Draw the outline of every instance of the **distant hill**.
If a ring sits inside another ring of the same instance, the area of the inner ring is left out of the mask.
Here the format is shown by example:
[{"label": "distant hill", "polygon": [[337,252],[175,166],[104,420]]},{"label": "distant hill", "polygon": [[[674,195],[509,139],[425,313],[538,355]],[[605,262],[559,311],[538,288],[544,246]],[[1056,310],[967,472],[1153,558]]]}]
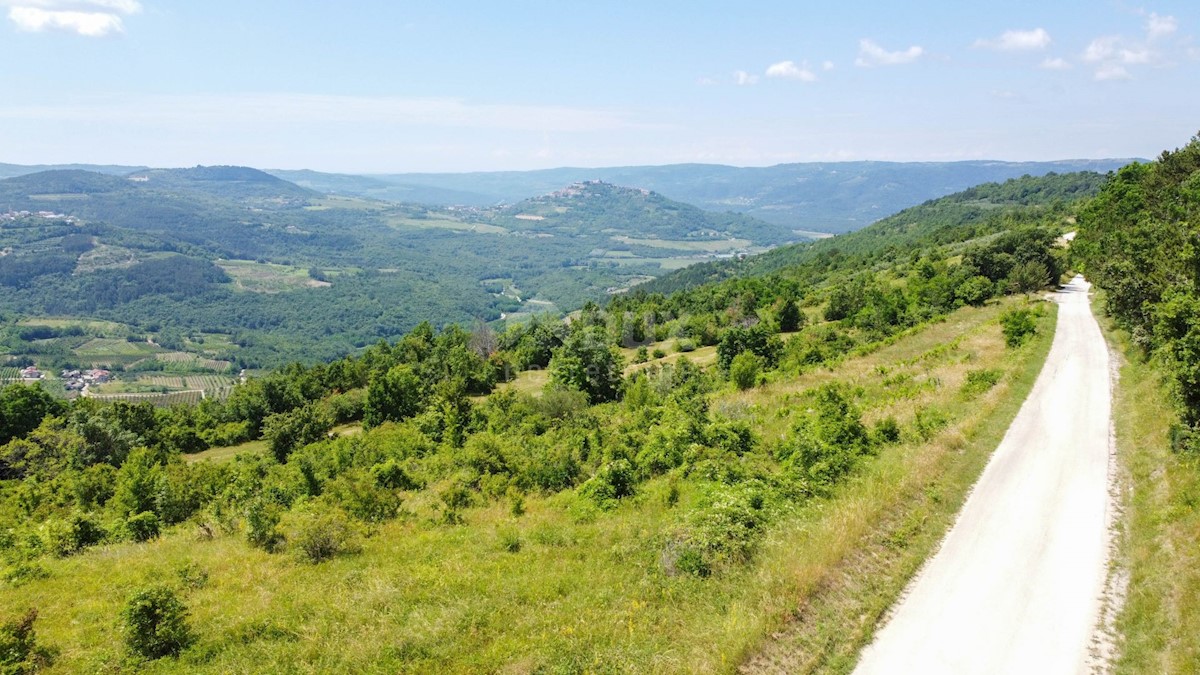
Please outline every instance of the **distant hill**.
[{"label": "distant hill", "polygon": [[[326,173],[308,170],[267,170],[271,175],[321,193],[336,195],[347,195],[394,202],[436,205],[458,205],[484,207],[497,205],[502,202],[516,200],[504,200],[480,193],[388,181],[368,176]],[[571,181],[563,181],[547,187],[546,192]]]},{"label": "distant hill", "polygon": [[188,189],[221,196],[239,198],[302,198],[315,197],[318,193],[257,169],[235,166],[198,166],[193,168],[163,169],[150,169],[131,173],[127,177],[130,181],[144,183],[150,187],[173,189]]},{"label": "distant hill", "polygon": [[413,173],[370,176],[377,181],[406,185],[416,196],[421,189],[452,190],[464,197],[460,203],[480,205],[502,201],[513,202],[556,189],[562,185],[589,179],[645,188],[707,210],[740,212],[792,229],[837,233],[856,230],[903,209],[983,183],[996,182],[1027,175],[1088,171],[1106,173],[1129,163],[1128,158],[1045,162],[1015,162],[981,161],[907,163],[866,162],[803,163],[743,168],[719,165],[685,164],[646,167],[568,168],[520,172],[485,172],[454,174]]},{"label": "distant hill", "polygon": [[78,195],[103,194],[128,191],[133,189],[129,181],[121,177],[81,170],[61,170],[57,169],[23,175],[0,181],[0,198],[21,200],[32,196],[45,195]]},{"label": "distant hill", "polygon": [[779,247],[765,253],[743,259],[706,262],[673,272],[638,286],[640,291],[667,293],[733,277],[760,276],[803,265],[831,265],[847,254],[877,255],[889,250],[917,251],[945,244],[951,244],[999,232],[1009,226],[1005,219],[1017,214],[1026,222],[1040,218],[1052,222],[1065,217],[1072,205],[1099,192],[1106,178],[1092,171],[1034,177],[1030,176],[981,185],[907,209],[860,230],[820,241]]},{"label": "distant hill", "polygon": [[547,233],[577,235],[609,235],[617,239],[694,240],[698,242],[741,238],[763,246],[798,240],[789,229],[742,214],[732,213],[716,213],[678,202],[646,189],[619,186],[601,181],[581,181],[551,193],[523,201],[495,212],[491,222],[511,230],[529,230]]},{"label": "distant hill", "polygon": [[143,166],[103,165],[75,164],[47,165],[20,165],[0,163],[0,179],[54,170],[79,170],[107,174],[123,176],[132,172],[147,169]]}]

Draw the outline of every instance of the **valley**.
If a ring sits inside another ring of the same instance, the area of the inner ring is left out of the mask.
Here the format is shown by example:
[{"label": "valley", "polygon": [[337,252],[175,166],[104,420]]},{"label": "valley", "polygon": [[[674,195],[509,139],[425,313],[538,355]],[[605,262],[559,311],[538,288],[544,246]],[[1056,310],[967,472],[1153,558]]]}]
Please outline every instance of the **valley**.
[{"label": "valley", "polygon": [[[789,244],[787,232],[736,214],[714,216],[646,190],[583,182],[510,206],[437,209],[293,192],[276,198],[240,170],[203,173],[185,180],[234,179],[234,187],[185,187],[170,173],[179,203],[237,192],[214,217],[213,232],[104,225],[93,219],[114,200],[134,204],[159,174],[146,172],[136,188],[78,173],[43,177],[93,210],[11,218],[12,256],[62,260],[24,285],[14,282],[1,338],[9,353],[0,400],[6,437],[0,448],[0,597],[5,605],[36,608],[37,642],[54,669],[216,672],[251,670],[265,657],[282,668],[369,672],[643,670],[662,672],[846,672],[856,664],[915,574],[936,550],[1031,390],[1056,337],[1078,311],[1045,300],[1086,259],[1114,177],[1059,173],[982,185],[913,207],[850,234]],[[289,334],[315,320],[361,321],[340,295],[352,287],[378,303],[429,302],[416,287],[403,299],[388,290],[388,279],[414,279],[447,290],[414,253],[430,236],[454,238],[454,265],[462,265],[477,241],[586,252],[561,274],[593,270],[612,286],[572,298],[548,291],[549,259],[516,274],[508,261],[462,280],[495,314],[440,326],[425,320],[393,337],[347,344],[332,323],[303,340]],[[141,592],[187,609],[163,659],[110,638]],[[97,246],[123,246],[140,259],[132,265],[78,267]],[[240,242],[218,238],[239,209],[261,215]],[[91,311],[54,313],[47,298],[69,286]],[[700,264],[653,270],[652,257],[715,256]],[[274,367],[271,358],[308,345],[330,351]],[[265,308],[288,306],[297,313],[295,324],[264,324]],[[605,258],[630,261],[613,269],[640,277],[601,276]],[[318,259],[314,235],[345,242]],[[375,236],[403,250],[376,250]]]}]

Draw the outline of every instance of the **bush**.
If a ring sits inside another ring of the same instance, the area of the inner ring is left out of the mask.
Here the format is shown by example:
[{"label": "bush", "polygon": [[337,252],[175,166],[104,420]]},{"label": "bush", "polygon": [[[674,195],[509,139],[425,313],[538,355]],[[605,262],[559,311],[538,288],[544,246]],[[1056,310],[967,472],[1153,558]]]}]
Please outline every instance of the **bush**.
[{"label": "bush", "polygon": [[349,520],[340,511],[324,509],[298,513],[293,516],[288,535],[288,539],[302,559],[315,565],[344,552],[356,552],[358,549],[355,532]]},{"label": "bush", "polygon": [[37,610],[31,608],[22,617],[0,624],[0,673],[7,675],[23,675],[37,672],[50,665],[52,656],[49,650],[37,645],[34,624],[38,615]]},{"label": "bush", "polygon": [[663,349],[659,348],[655,348],[651,353],[652,357],[656,359],[660,359],[664,358],[667,354]]},{"label": "bush", "polygon": [[246,508],[245,515],[247,534],[247,539],[252,545],[263,549],[269,552],[276,552],[281,548],[284,542],[284,537],[278,528],[280,520],[279,509],[278,505],[266,503],[260,498],[251,502]]},{"label": "bush", "polygon": [[894,417],[889,417],[879,420],[874,427],[871,435],[874,442],[883,445],[898,443],[901,438],[901,429],[899,424]]},{"label": "bush", "polygon": [[761,364],[759,357],[750,352],[743,352],[732,360],[729,369],[730,378],[735,384],[739,390],[747,390],[756,385]]},{"label": "bush", "polygon": [[146,511],[128,517],[125,523],[125,527],[130,537],[137,542],[144,542],[159,536],[160,530],[160,524],[157,515],[153,512]]},{"label": "bush", "polygon": [[989,390],[997,384],[1003,375],[1003,371],[995,369],[969,370],[960,391],[965,397],[970,398],[983,393]]},{"label": "bush", "polygon": [[74,514],[65,520],[52,520],[47,522],[45,526],[45,546],[53,554],[59,557],[65,557],[76,553],[103,541],[106,535],[103,529],[89,517],[81,514]]},{"label": "bush", "polygon": [[580,494],[594,502],[598,506],[602,508],[609,508],[614,505],[615,501],[633,494],[635,489],[633,468],[627,460],[622,459],[604,464],[580,489]]},{"label": "bush", "polygon": [[174,591],[164,586],[153,586],[137,592],[129,599],[122,613],[124,638],[127,648],[134,654],[149,659],[155,659],[167,656],[176,656],[191,644],[193,637],[186,620],[187,612],[185,605],[177,597]]},{"label": "bush", "polygon": [[1036,333],[1036,313],[1030,309],[1025,308],[1021,309],[1011,309],[1005,312],[1001,316],[1002,331],[1005,339],[1006,345],[1011,348],[1019,347],[1025,343],[1029,337]]},{"label": "bush", "polygon": [[766,520],[762,512],[763,498],[756,490],[721,488],[713,495],[711,503],[690,516],[684,529],[669,541],[662,557],[665,572],[669,575],[684,573],[704,577],[722,568],[743,564],[749,561],[762,535]]},{"label": "bush", "polygon": [[633,361],[633,363],[638,364],[647,362],[649,359],[649,351],[646,346],[640,346],[636,351]]},{"label": "bush", "polygon": [[690,339],[681,339],[677,342],[676,347],[677,351],[681,353],[689,353],[696,350],[696,343]]}]

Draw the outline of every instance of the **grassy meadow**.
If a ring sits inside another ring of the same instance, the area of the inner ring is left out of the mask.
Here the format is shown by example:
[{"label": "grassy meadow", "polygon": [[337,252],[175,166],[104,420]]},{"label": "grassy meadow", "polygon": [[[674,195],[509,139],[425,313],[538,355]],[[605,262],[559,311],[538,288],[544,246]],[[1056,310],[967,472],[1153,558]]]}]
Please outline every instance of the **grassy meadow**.
[{"label": "grassy meadow", "polygon": [[[438,484],[404,492],[400,517],[361,528],[356,548],[315,566],[290,553],[270,554],[248,545],[242,533],[200,521],[181,523],[150,542],[104,545],[67,558],[43,560],[44,577],[0,584],[0,606],[14,612],[38,608],[37,640],[57,652],[50,672],[489,672],[526,673],[847,671],[874,626],[951,522],[954,514],[1033,383],[1053,336],[1054,306],[1045,304],[1035,337],[1019,349],[1005,347],[998,318],[1004,309],[1030,301],[1013,297],[979,308],[966,308],[845,356],[842,362],[795,375],[771,374],[757,387],[742,392],[727,383],[709,396],[711,410],[720,417],[747,422],[766,443],[777,442],[806,411],[813,389],[837,381],[852,393],[866,424],[893,417],[901,430],[897,442],[882,446],[826,494],[775,507],[765,535],[749,561],[705,576],[672,573],[671,541],[692,515],[712,502],[711,482],[673,472],[640,483],[635,494],[601,510],[575,490],[526,495],[519,510],[503,499],[463,509],[461,524],[447,524],[440,511]],[[132,591],[149,583],[168,583],[184,598],[196,639],[178,658],[132,662],[122,647],[118,614]],[[193,461],[234,461],[234,455],[266,451],[261,442],[194,455]],[[507,386],[531,392],[542,384],[532,374]],[[619,418],[625,404],[608,404]]]},{"label": "grassy meadow", "polygon": [[1116,627],[1120,635],[1114,669],[1116,673],[1200,673],[1200,565],[1200,463],[1200,457],[1172,450],[1172,426],[1179,418],[1168,394],[1168,380],[1152,360],[1148,362],[1127,336],[1103,315],[1099,300],[1095,308],[1119,368],[1113,409],[1119,466],[1121,512],[1116,574],[1124,603],[1116,617]]}]

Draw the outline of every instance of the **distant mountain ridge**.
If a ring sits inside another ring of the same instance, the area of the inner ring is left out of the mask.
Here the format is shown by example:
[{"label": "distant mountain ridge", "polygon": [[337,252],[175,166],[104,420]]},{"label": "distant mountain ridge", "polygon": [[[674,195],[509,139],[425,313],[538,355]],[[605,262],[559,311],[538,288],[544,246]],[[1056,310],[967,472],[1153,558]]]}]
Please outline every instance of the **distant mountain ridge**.
[{"label": "distant mountain ridge", "polygon": [[[710,211],[736,211],[795,230],[840,233],[855,230],[904,209],[984,183],[999,182],[1018,177],[1089,171],[1105,174],[1135,160],[1119,158],[1038,162],[970,161],[942,162],[879,162],[873,161],[782,164],[768,167],[742,167],[702,164],[681,164],[657,166],[590,168],[570,167],[530,171],[454,173],[411,173],[361,176],[305,172],[305,186],[317,190],[388,199],[402,194],[402,200],[425,203],[487,206],[518,201],[548,193],[570,183],[593,180],[640,187]],[[291,180],[296,172],[270,171],[275,175]]]},{"label": "distant mountain ridge", "polygon": [[[309,170],[268,170],[264,172],[293,186],[290,196],[303,197],[302,190],[388,201],[448,206],[494,207],[548,194],[569,184],[592,180],[643,188],[708,211],[743,213],[790,230],[841,233],[856,230],[904,209],[984,183],[1000,182],[1017,177],[1088,171],[1105,174],[1129,163],[1131,159],[1095,159],[1040,162],[968,161],[944,162],[828,162],[783,164],[767,167],[740,167],[704,164],[591,168],[567,167],[543,170],[457,173],[412,173],[365,175],[325,173]],[[143,167],[72,165],[26,167],[0,163],[0,178],[50,169],[85,169],[121,177],[142,172],[168,180],[185,176],[190,169],[150,169]],[[255,178],[250,194],[260,196],[267,183]],[[202,177],[192,176],[191,187],[198,188],[206,183]]]}]

